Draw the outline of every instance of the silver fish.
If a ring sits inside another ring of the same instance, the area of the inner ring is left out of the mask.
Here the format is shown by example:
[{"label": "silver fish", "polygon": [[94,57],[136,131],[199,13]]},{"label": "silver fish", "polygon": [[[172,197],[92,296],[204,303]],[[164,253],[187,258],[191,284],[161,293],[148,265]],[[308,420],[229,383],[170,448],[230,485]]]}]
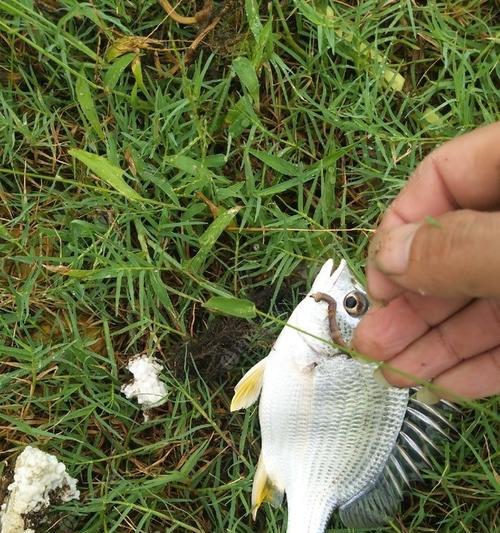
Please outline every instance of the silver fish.
[{"label": "silver fish", "polygon": [[416,403],[411,407],[409,390],[384,386],[373,377],[376,364],[355,359],[343,353],[339,345],[346,345],[352,340],[353,330],[368,307],[368,300],[363,288],[354,280],[344,260],[334,272],[333,261],[329,260],[324,264],[307,296],[296,307],[268,355],[248,371],[236,386],[231,411],[249,407],[260,397],[259,413],[262,441],[262,448],[253,483],[252,498],[252,513],[254,518],[259,507],[265,500],[278,506],[286,493],[288,512],[287,533],[322,533],[334,509],[339,508],[341,518],[346,527],[369,527],[383,523],[396,513],[403,493],[403,486],[419,475],[421,467],[428,461],[428,451],[434,444],[426,428],[433,427],[439,431],[442,421],[434,408]]}]

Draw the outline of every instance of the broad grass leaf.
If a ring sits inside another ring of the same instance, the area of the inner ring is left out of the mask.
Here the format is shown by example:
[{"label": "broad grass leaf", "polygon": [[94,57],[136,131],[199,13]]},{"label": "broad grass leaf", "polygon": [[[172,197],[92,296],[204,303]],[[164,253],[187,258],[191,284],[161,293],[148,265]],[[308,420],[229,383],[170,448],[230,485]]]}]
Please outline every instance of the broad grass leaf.
[{"label": "broad grass leaf", "polygon": [[256,39],[258,38],[263,26],[259,14],[259,6],[256,0],[245,0],[245,8],[248,24],[253,34]]},{"label": "broad grass leaf", "polygon": [[205,179],[212,177],[213,173],[203,164],[196,160],[190,157],[181,154],[173,156],[166,158],[167,163],[175,167],[189,175],[196,176]]},{"label": "broad grass leaf", "polygon": [[251,319],[256,317],[256,306],[251,300],[237,298],[216,296],[209,299],[203,306],[211,311],[235,317]]},{"label": "broad grass leaf", "polygon": [[289,176],[296,177],[300,176],[304,174],[304,170],[300,168],[296,165],[289,162],[279,157],[274,155],[267,152],[257,150],[253,149],[250,149],[249,152],[263,162],[269,167],[285,176]]},{"label": "broad grass leaf", "polygon": [[263,27],[258,37],[256,37],[256,41],[252,56],[252,62],[254,66],[258,71],[264,62],[269,61],[273,54],[274,48],[274,42],[275,38],[272,29],[273,25],[273,21],[271,18]]},{"label": "broad grass leaf", "polygon": [[91,92],[89,84],[82,70],[80,77],[79,75],[76,81],[76,93],[77,99],[83,114],[93,129],[102,140],[105,137],[104,132],[101,126],[95,106],[94,97]]},{"label": "broad grass leaf", "polygon": [[229,209],[220,213],[214,221],[210,225],[207,229],[202,235],[199,240],[201,247],[213,247],[213,246],[223,231],[230,223],[242,207],[238,206]]},{"label": "broad grass leaf", "polygon": [[155,294],[159,300],[165,308],[176,328],[178,330],[182,333],[185,333],[185,330],[182,319],[178,315],[169,295],[161,278],[159,272],[155,271],[149,273],[149,278],[153,289]]},{"label": "broad grass leaf", "polygon": [[232,66],[242,85],[248,93],[257,109],[259,106],[259,93],[260,87],[255,68],[251,61],[245,57],[239,57],[234,59]]},{"label": "broad grass leaf", "polygon": [[313,176],[303,177],[298,177],[287,180],[276,184],[264,189],[258,191],[257,190],[255,194],[260,197],[271,196],[300,185],[305,183],[309,180],[313,178]]},{"label": "broad grass leaf", "polygon": [[130,200],[144,200],[144,198],[125,182],[123,178],[124,171],[111,163],[104,157],[79,149],[70,149],[69,154],[87,166],[91,171],[121,194]]},{"label": "broad grass leaf", "polygon": [[194,272],[202,272],[205,261],[216,242],[226,227],[230,224],[234,217],[242,207],[238,206],[221,212],[200,237],[199,242],[200,247],[196,255],[191,260],[187,262],[187,266]]},{"label": "broad grass leaf", "polygon": [[260,126],[260,121],[253,108],[249,95],[244,95],[231,107],[229,109],[224,120],[229,124],[229,134],[234,138],[238,137],[248,128],[252,125]]},{"label": "broad grass leaf", "polygon": [[145,93],[147,92],[144,82],[142,70],[141,60],[139,55],[135,55],[131,68],[135,79],[137,87]]},{"label": "broad grass leaf", "polygon": [[193,179],[185,180],[184,194],[189,195],[195,192],[203,190],[208,186],[210,182],[214,177],[214,173],[203,163],[188,156],[178,154],[165,159],[168,164],[182,171],[189,176],[192,176]]},{"label": "broad grass leaf", "polygon": [[104,86],[107,91],[112,91],[116,85],[124,71],[133,60],[137,54],[133,53],[129,53],[120,57],[109,66],[104,77]]}]

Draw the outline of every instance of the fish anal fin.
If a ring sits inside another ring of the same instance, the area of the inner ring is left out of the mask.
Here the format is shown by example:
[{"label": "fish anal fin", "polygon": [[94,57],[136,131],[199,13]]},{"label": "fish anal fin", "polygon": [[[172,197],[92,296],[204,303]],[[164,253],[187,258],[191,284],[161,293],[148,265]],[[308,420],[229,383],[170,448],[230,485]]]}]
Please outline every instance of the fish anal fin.
[{"label": "fish anal fin", "polygon": [[266,358],[265,358],[252,367],[242,378],[235,387],[235,393],[231,402],[230,410],[234,411],[251,406],[258,399],[262,386],[265,367],[266,362]]},{"label": "fish anal fin", "polygon": [[275,506],[281,505],[283,498],[283,490],[280,490],[270,478],[266,470],[263,458],[261,453],[258,462],[254,478],[252,490],[252,517],[255,521],[257,512],[262,503],[267,502]]}]

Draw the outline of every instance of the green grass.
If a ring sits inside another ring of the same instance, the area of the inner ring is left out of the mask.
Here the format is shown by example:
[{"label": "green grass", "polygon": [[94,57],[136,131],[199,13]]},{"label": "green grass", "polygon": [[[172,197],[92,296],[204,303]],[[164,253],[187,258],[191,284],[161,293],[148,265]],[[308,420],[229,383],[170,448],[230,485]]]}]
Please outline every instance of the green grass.
[{"label": "green grass", "polygon": [[[189,65],[183,63],[199,29],[174,23],[155,1],[97,0],[89,4],[71,0],[0,0],[0,476],[0,496],[8,477],[6,467],[27,442],[57,455],[78,479],[83,501],[67,504],[48,518],[54,532],[283,531],[284,512],[266,507],[254,526],[249,515],[251,481],[260,443],[256,413],[229,414],[230,392],[243,370],[264,354],[280,324],[271,318],[248,322],[216,319],[202,307],[212,295],[258,298],[260,311],[283,319],[283,293],[289,309],[325,257],[345,258],[361,276],[368,240],[380,215],[422,157],[441,142],[498,117],[498,35],[495,2],[361,2],[356,6],[333,2],[327,16],[327,2],[229,0],[217,25],[195,52]],[[383,531],[487,533],[498,525],[497,400],[492,399],[464,412],[458,423],[462,438],[446,446],[445,474],[429,476],[428,485],[410,496],[400,517]],[[137,407],[119,393],[127,359],[137,353],[150,353],[164,361],[170,400],[146,423]],[[67,152],[74,147],[103,156],[126,172],[117,186],[97,177]],[[241,206],[233,221],[214,228],[210,202],[220,210]],[[183,1],[178,11],[191,16],[200,5]],[[395,90],[393,72],[405,77],[403,90]],[[216,14],[224,2],[215,2]]]}]

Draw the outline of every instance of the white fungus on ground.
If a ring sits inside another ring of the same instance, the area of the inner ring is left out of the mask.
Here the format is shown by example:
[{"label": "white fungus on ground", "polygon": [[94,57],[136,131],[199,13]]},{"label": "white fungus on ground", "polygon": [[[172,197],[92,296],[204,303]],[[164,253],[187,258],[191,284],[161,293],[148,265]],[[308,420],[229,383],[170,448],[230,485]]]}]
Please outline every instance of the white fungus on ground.
[{"label": "white fungus on ground", "polygon": [[66,468],[64,464],[58,461],[56,457],[31,446],[27,446],[17,459],[15,465],[13,482],[7,487],[8,493],[5,501],[0,509],[0,533],[34,533],[35,531],[29,523],[29,513],[40,513],[47,509],[51,503],[62,503],[75,499],[79,499],[80,494],[76,487],[77,481],[66,473]]},{"label": "white fungus on ground", "polygon": [[134,378],[132,382],[121,387],[121,392],[128,398],[136,397],[138,404],[145,410],[162,405],[166,401],[167,389],[165,383],[159,379],[159,375],[162,369],[162,365],[154,358],[150,356],[144,355],[130,360],[127,366],[128,370],[133,374]]}]

